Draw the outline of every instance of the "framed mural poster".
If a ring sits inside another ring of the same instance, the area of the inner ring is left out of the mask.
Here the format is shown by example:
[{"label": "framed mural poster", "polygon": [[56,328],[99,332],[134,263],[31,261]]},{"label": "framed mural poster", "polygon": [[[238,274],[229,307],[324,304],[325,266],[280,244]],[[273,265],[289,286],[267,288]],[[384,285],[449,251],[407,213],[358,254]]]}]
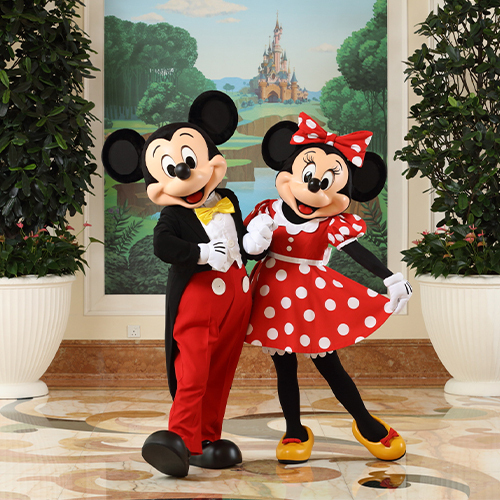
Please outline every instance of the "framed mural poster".
[{"label": "framed mural poster", "polygon": [[[86,98],[96,103],[95,113],[101,120],[94,128],[96,148],[95,155],[98,159],[105,137],[115,130],[129,127],[146,136],[167,123],[186,120],[190,104],[202,91],[216,89],[227,93],[237,105],[240,125],[233,137],[219,148],[229,164],[224,183],[237,194],[244,217],[262,200],[276,198],[275,173],[263,163],[260,149],[263,136],[272,125],[283,119],[296,121],[299,113],[304,111],[331,132],[343,134],[358,130],[370,130],[375,134],[369,148],[387,160],[389,173],[388,183],[378,198],[366,203],[353,202],[348,210],[363,217],[369,229],[362,242],[394,271],[404,271],[398,256],[406,241],[406,192],[401,166],[392,160],[393,152],[401,147],[407,107],[402,62],[406,57],[406,11],[398,0],[357,0],[356,5],[342,0],[300,2],[292,0],[143,0],[92,0],[85,9],[85,26],[97,53],[92,62],[102,71],[85,86]],[[154,256],[152,238],[161,208],[149,201],[142,181],[132,184],[119,184],[104,173],[101,166],[101,177],[88,204],[86,215],[105,242],[104,246],[91,245],[89,258],[90,268],[85,281],[85,314],[163,314],[165,285],[169,266]],[[386,290],[380,282],[343,253],[334,251],[328,265],[382,293]]]}]

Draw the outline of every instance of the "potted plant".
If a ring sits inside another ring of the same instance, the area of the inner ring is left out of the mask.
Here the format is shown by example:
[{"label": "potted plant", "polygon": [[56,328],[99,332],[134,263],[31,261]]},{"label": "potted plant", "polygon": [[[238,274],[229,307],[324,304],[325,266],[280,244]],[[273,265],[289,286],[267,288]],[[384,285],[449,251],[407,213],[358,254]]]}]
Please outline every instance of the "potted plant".
[{"label": "potted plant", "polygon": [[483,395],[500,395],[500,199],[500,59],[497,54],[500,38],[500,0],[445,0],[444,5],[433,12],[419,26],[417,32],[432,41],[430,45],[425,43],[409,57],[405,72],[412,88],[420,100],[409,110],[414,122],[406,137],[407,145],[395,153],[395,157],[409,163],[405,175],[409,180],[418,174],[429,179],[434,197],[431,210],[443,214],[436,230],[422,233],[422,238],[413,242],[415,246],[403,252],[405,262],[415,270],[421,288],[423,317],[432,343],[443,364],[454,378],[446,383],[445,391],[456,394]]},{"label": "potted plant", "polygon": [[93,104],[82,97],[82,80],[95,69],[89,61],[90,42],[76,24],[78,0],[34,0],[30,2],[5,0],[0,3],[0,312],[2,326],[0,330],[0,398],[18,398],[39,396],[47,393],[47,386],[39,380],[55,356],[65,330],[69,314],[71,285],[76,271],[85,269],[84,248],[68,225],[67,217],[82,212],[86,194],[92,190],[91,177],[97,166],[90,151],[93,145],[90,124],[94,118],[91,112]]}]

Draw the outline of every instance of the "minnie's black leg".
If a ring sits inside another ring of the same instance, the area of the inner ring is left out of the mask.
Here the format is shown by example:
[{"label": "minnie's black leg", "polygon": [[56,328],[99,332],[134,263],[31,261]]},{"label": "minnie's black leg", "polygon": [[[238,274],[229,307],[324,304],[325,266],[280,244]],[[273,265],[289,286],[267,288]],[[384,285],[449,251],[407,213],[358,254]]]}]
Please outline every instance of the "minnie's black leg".
[{"label": "minnie's black leg", "polygon": [[277,386],[279,399],[283,412],[286,423],[286,438],[297,438],[304,442],[308,440],[307,432],[301,423],[300,416],[300,393],[297,375],[297,359],[295,353],[286,353],[282,355],[274,354],[272,357],[276,370],[277,376]]},{"label": "minnie's black leg", "polygon": [[374,442],[378,442],[387,435],[387,431],[382,424],[381,424],[370,415],[365,406],[355,384],[343,367],[336,351],[335,353],[327,354],[323,357],[317,356],[313,361],[320,374],[325,378],[337,399],[351,415],[357,423],[359,431],[365,439]]}]

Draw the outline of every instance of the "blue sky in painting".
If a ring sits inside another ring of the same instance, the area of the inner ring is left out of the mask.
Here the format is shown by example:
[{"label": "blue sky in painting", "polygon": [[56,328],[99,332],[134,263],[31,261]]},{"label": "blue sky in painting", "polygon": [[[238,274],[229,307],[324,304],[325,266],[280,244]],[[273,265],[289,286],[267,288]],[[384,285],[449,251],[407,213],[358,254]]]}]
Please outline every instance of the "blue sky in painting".
[{"label": "blue sky in painting", "polygon": [[336,62],[336,51],[345,39],[353,32],[363,28],[372,16],[374,0],[298,0],[185,0],[105,0],[105,14],[136,22],[140,21],[148,23],[166,22],[184,28],[198,41],[198,59],[195,65],[208,78],[216,80],[227,77],[251,78],[255,76],[275,26],[277,11],[283,30],[281,45],[286,52],[291,68],[295,70],[299,85],[311,91],[319,91],[328,80],[339,75]]}]

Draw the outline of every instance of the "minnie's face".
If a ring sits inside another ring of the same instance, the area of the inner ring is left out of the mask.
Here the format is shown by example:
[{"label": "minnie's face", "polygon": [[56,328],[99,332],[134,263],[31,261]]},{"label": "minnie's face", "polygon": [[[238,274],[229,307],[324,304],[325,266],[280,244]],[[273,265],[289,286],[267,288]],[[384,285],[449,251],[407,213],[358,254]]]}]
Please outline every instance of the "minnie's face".
[{"label": "minnie's face", "polygon": [[162,206],[180,205],[189,208],[196,208],[202,206],[209,195],[222,180],[227,170],[227,164],[222,155],[217,155],[210,159],[207,144],[203,136],[193,128],[186,127],[177,129],[170,140],[163,138],[157,138],[149,144],[145,153],[145,163],[151,175],[158,181],[148,185],[147,190],[148,197],[155,203]]},{"label": "minnie's face", "polygon": [[327,154],[323,149],[312,147],[301,151],[292,163],[292,173],[284,171],[280,172],[276,179],[276,185],[279,195],[292,210],[302,218],[309,219],[320,217],[334,216],[345,211],[349,207],[350,199],[345,194],[339,193],[347,184],[349,177],[348,167],[344,159],[336,153]]}]

